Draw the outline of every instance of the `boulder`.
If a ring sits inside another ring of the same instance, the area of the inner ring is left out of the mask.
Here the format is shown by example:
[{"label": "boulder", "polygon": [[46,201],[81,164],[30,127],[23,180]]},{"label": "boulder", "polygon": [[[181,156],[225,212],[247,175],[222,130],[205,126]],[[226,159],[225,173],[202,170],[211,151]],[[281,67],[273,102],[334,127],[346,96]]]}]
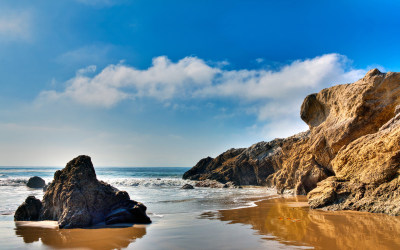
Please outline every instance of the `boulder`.
[{"label": "boulder", "polygon": [[196,182],[195,187],[200,187],[217,188],[222,188],[225,184],[219,182],[214,180],[210,180],[209,179],[205,180]]},{"label": "boulder", "polygon": [[39,218],[42,206],[42,204],[40,200],[35,198],[34,196],[28,196],[26,199],[17,209],[14,216],[14,220],[19,221],[37,221]]},{"label": "boulder", "polygon": [[33,176],[35,177],[32,177],[28,180],[27,185],[28,187],[33,188],[42,188],[46,185],[45,181],[41,178],[37,176]]},{"label": "boulder", "polygon": [[[39,220],[57,220],[60,228],[77,228],[88,227],[102,223],[120,223],[124,222],[131,223],[151,223],[150,219],[146,214],[146,206],[138,202],[131,200],[127,192],[118,190],[107,183],[97,180],[95,171],[90,157],[82,155],[70,161],[64,169],[56,171],[54,175],[54,179],[47,188],[43,198],[41,211]],[[116,213],[123,210],[126,212],[123,215]]]},{"label": "boulder", "polygon": [[186,184],[182,186],[181,189],[194,189],[194,187],[190,184]]},{"label": "boulder", "polygon": [[105,219],[105,222],[107,225],[119,223],[136,223],[147,224],[151,222],[149,218],[147,216],[145,212],[146,211],[146,207],[141,203],[133,204],[132,202],[132,205],[124,208],[121,208],[114,210],[107,215]]}]

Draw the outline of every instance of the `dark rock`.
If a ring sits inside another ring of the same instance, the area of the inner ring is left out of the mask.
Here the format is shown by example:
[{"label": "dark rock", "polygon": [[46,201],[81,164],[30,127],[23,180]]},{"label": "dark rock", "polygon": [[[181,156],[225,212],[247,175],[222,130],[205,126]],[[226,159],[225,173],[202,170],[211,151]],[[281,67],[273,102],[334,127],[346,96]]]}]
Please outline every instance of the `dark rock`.
[{"label": "dark rock", "polygon": [[[298,155],[302,155],[300,149],[309,147],[298,147],[308,141],[308,131],[285,139],[278,139],[268,142],[259,142],[246,149],[231,149],[223,153],[214,159],[209,157],[201,160],[191,169],[184,174],[182,178],[187,179],[203,181],[208,180],[214,180],[224,184],[230,182],[235,186],[246,185],[262,185],[279,186],[285,187],[289,185],[293,188],[295,183],[295,174],[291,175],[291,178],[286,178],[287,182],[277,185],[272,182],[279,182],[274,179],[267,179],[273,174],[284,167],[283,158],[290,156],[293,148],[299,149],[296,155],[293,159],[297,161],[290,165],[296,167],[301,159]],[[207,183],[195,184],[202,186],[209,184]]]},{"label": "dark rock", "polygon": [[207,179],[202,181],[197,181],[195,184],[196,187],[200,187],[217,188],[234,188],[238,186],[235,186],[233,182],[230,182],[222,183],[218,181],[214,180]]},{"label": "dark rock", "polygon": [[186,184],[182,186],[181,189],[194,189],[194,187],[190,184]]},{"label": "dark rock", "polygon": [[49,185],[50,184],[45,184],[47,185],[43,186],[43,190],[45,193],[47,189]]},{"label": "dark rock", "polygon": [[25,202],[20,205],[16,211],[14,216],[14,220],[19,221],[37,221],[39,218],[42,205],[41,201],[33,196],[28,196],[25,201]]},{"label": "dark rock", "polygon": [[150,218],[146,215],[146,205],[145,207],[142,203],[138,203],[134,205],[132,206],[134,207],[126,208],[120,208],[113,211],[106,216],[105,222],[107,225],[121,223],[135,223],[146,224],[151,223],[151,222]]},{"label": "dark rock", "polygon": [[217,188],[221,188],[225,185],[224,184],[214,180],[210,180],[209,179],[202,181],[200,181],[196,182],[195,186],[198,187],[202,187]]},{"label": "dark rock", "polygon": [[43,188],[45,185],[45,181],[41,178],[37,176],[33,176],[35,177],[31,177],[28,181],[27,186],[31,188]]},{"label": "dark rock", "polygon": [[[105,222],[108,217],[108,223],[112,223],[116,221],[119,223],[125,222],[130,223],[150,223],[151,221],[145,212],[147,208],[141,203],[131,200],[128,193],[124,191],[120,191],[108,184],[97,180],[95,171],[93,165],[89,156],[82,155],[70,161],[64,169],[56,171],[54,175],[54,179],[48,186],[43,198],[43,206],[40,214],[39,219],[44,220],[57,220],[60,228],[76,228],[87,227]],[[122,211],[126,211],[121,215],[112,215],[118,211]]]}]

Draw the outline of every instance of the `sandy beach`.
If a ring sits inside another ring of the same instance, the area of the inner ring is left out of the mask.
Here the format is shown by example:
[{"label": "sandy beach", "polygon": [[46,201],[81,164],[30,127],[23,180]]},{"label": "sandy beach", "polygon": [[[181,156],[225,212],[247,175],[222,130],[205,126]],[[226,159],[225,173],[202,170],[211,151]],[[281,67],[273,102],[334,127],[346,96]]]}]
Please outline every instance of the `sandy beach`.
[{"label": "sandy beach", "polygon": [[60,249],[64,248],[83,249],[120,249],[124,248],[147,249],[291,249],[400,249],[400,218],[387,215],[345,211],[341,212],[331,212],[309,209],[304,196],[296,197],[271,199],[256,202],[257,206],[244,208],[194,213],[167,214],[163,217],[153,217],[153,223],[147,226],[137,225],[120,228],[74,229],[58,230],[55,222],[25,222],[1,221],[1,240],[0,245],[5,249]]}]

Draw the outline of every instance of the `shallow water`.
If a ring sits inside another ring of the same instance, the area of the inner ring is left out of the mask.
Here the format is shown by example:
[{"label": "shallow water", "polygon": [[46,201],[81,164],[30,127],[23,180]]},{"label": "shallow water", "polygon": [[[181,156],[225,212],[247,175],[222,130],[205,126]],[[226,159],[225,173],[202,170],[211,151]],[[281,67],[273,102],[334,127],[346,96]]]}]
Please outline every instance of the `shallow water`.
[{"label": "shallow water", "polygon": [[234,210],[224,210],[202,214],[202,218],[212,220],[216,220],[232,224],[247,225],[251,227],[257,235],[263,236],[266,241],[273,241],[292,246],[307,246],[319,249],[400,249],[400,217],[396,217],[382,214],[373,214],[364,212],[348,211],[333,211],[311,210],[305,203],[306,197],[302,196],[298,196],[294,198],[281,198],[268,200],[257,203],[257,206]]},{"label": "shallow water", "polygon": [[119,228],[75,229],[58,229],[56,222],[13,222],[13,213],[28,195],[34,195],[41,199],[44,191],[27,188],[25,184],[30,176],[37,175],[42,176],[48,182],[56,169],[39,168],[9,169],[0,167],[0,249],[113,249],[117,248],[154,249],[400,249],[400,218],[391,216],[354,212],[328,212],[308,209],[305,197],[283,198],[272,189],[260,188],[226,189],[220,188],[197,188],[193,190],[183,190],[179,188],[184,184],[192,182],[179,179],[186,168],[174,168],[170,169],[154,168],[147,170],[142,168],[130,169],[96,169],[98,178],[106,181],[120,189],[128,191],[132,199],[143,202],[148,208],[149,215],[154,222],[149,225],[125,225]]},{"label": "shallow water", "polygon": [[[127,191],[132,199],[144,203],[148,208],[148,213],[158,215],[191,212],[200,212],[206,210],[211,210],[244,206],[249,205],[245,198],[263,197],[276,194],[275,190],[264,188],[227,189],[213,188],[198,188],[191,190],[184,190],[180,188],[187,183],[192,183],[194,181],[182,180],[181,175],[190,168],[167,168],[157,167],[155,168],[96,168],[97,178],[111,184],[118,189]],[[27,196],[32,195],[42,200],[43,192],[41,189],[31,189],[26,186],[28,179],[33,176],[41,176],[47,183],[53,179],[54,172],[61,168],[50,168],[38,167],[10,168],[0,167],[0,220],[12,220],[12,216],[19,205],[24,201]]]}]

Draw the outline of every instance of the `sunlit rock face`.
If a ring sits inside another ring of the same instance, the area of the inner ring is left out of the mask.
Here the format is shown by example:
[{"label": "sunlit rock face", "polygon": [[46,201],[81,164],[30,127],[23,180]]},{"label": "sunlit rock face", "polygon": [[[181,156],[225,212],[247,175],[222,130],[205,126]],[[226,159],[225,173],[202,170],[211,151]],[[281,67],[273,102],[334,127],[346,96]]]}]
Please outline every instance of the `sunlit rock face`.
[{"label": "sunlit rock face", "polygon": [[336,157],[332,160],[332,166],[337,176],[326,179],[317,185],[318,186],[308,194],[310,206],[314,208],[324,208],[333,210],[344,209],[348,209],[373,212],[385,213],[393,215],[400,215],[400,114],[396,114],[396,116],[380,128],[378,132],[366,135],[359,138],[340,150]]},{"label": "sunlit rock face", "polygon": [[266,185],[276,187],[279,192],[293,188],[297,194],[308,194],[312,208],[326,207],[332,209],[352,209],[393,214],[399,214],[399,171],[400,166],[399,145],[399,119],[396,107],[400,104],[400,73],[382,73],[376,69],[372,69],[363,78],[354,83],[334,86],[306,97],[301,107],[300,117],[309,125],[309,131],[283,139],[276,139],[270,142],[260,142],[246,149],[231,149],[214,159],[209,157],[202,160],[184,175],[184,178],[196,180],[212,179],[222,182],[231,181],[238,185]]}]

